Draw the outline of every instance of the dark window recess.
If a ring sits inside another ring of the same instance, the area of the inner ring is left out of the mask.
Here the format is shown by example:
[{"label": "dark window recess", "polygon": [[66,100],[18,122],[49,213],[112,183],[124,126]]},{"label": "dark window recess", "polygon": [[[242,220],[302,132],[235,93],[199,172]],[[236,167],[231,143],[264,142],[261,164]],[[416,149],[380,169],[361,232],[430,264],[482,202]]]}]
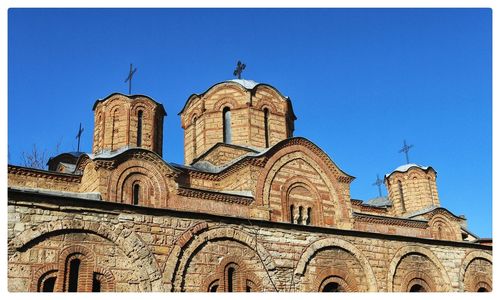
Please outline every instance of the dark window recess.
[{"label": "dark window recess", "polygon": [[227,273],[227,291],[229,292],[233,292],[233,286],[235,274],[235,269],[233,267],[229,267]]},{"label": "dark window recess", "polygon": [[291,224],[294,224],[294,205],[291,205],[290,208],[290,220]]},{"label": "dark window recess", "polygon": [[43,282],[42,292],[53,292],[54,290],[55,283],[56,279],[56,277],[51,277],[47,279]]},{"label": "dark window recess", "polygon": [[141,147],[142,145],[142,133],[143,111],[139,111],[138,113],[138,117],[137,134],[137,147]]},{"label": "dark window recess", "polygon": [[78,284],[79,270],[81,262],[79,259],[74,259],[70,261],[69,274],[69,279],[68,292],[77,292],[78,288]]},{"label": "dark window recess", "polygon": [[212,285],[210,288],[210,292],[217,292],[219,286],[216,284]]},{"label": "dark window recess", "polygon": [[138,205],[139,203],[140,187],[140,185],[138,184],[134,184],[133,189],[133,203],[134,205]]},{"label": "dark window recess", "polygon": [[322,292],[343,292],[343,290],[339,284],[335,282],[331,282],[324,286]]},{"label": "dark window recess", "polygon": [[101,280],[98,279],[98,275],[94,273],[92,287],[92,292],[100,292],[101,290]]},{"label": "dark window recess", "polygon": [[265,147],[268,148],[269,146],[269,125],[268,123],[269,111],[266,107],[264,110],[264,124],[265,142]]},{"label": "dark window recess", "polygon": [[426,292],[425,288],[422,286],[418,284],[416,284],[411,287],[410,292]]}]

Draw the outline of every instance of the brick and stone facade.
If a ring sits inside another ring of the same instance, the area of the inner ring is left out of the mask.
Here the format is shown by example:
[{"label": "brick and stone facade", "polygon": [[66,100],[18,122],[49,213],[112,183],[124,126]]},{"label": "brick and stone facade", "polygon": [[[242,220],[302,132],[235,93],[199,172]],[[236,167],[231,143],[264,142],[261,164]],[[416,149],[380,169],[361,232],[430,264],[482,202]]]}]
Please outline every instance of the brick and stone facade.
[{"label": "brick and stone facade", "polygon": [[467,230],[465,219],[440,206],[436,185],[436,171],[430,167],[407,165],[398,168],[384,178],[390,197],[363,201],[350,198],[350,184],[355,178],[339,168],[325,152],[305,138],[292,137],[295,117],[290,100],[271,86],[243,80],[232,80],[214,85],[203,94],[190,96],[180,115],[185,135],[185,164],[166,163],[161,157],[164,107],[148,97],[115,94],[96,102],[93,153],[80,153],[76,160],[53,161],[50,171],[8,166],[8,285],[10,291],[139,291],[186,292],[304,291],[492,291],[492,240],[479,239]]}]

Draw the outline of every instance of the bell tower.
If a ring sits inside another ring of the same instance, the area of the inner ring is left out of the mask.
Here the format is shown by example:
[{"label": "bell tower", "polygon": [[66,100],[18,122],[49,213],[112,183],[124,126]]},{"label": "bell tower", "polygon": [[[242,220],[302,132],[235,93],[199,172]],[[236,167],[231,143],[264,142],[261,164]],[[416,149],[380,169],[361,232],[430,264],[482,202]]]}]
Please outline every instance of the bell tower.
[{"label": "bell tower", "polygon": [[99,154],[105,152],[112,152],[127,148],[142,148],[150,150],[162,156],[163,119],[166,115],[163,105],[144,95],[126,95],[115,93],[101,100],[97,100],[93,106],[94,116],[94,123],[93,154]]}]

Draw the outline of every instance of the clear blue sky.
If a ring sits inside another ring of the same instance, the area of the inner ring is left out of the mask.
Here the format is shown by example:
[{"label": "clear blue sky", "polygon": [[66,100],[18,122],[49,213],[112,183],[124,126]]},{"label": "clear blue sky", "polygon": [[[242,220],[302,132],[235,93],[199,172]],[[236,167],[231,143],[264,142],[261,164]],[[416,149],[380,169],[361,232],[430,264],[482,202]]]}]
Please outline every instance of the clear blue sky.
[{"label": "clear blue sky", "polygon": [[242,77],[272,85],[291,98],[297,116],[295,136],[306,137],[318,145],[346,172],[356,177],[351,186],[352,198],[366,200],[378,195],[377,187],[372,185],[378,173],[382,176],[405,163],[404,155],[398,153],[404,139],[414,146],[410,154],[411,162],[432,166],[438,171],[438,190],[442,205],[458,215],[466,214],[471,230],[484,238],[492,235],[492,78],[491,9],[155,9],[10,9],[9,13],[8,60],[8,150],[10,163],[19,164],[21,153],[30,150],[34,144],[50,153],[60,141],[62,151],[75,151],[75,137],[80,121],[85,129],[81,148],[90,153],[92,145],[93,102],[114,92],[128,93],[126,79],[130,62],[138,68],[133,84],[133,93],[149,95],[164,105],[168,114],[164,124],[164,160],[179,163],[183,161],[183,134],[177,114],[191,93],[201,93],[214,84],[231,78],[237,59],[248,65]]}]

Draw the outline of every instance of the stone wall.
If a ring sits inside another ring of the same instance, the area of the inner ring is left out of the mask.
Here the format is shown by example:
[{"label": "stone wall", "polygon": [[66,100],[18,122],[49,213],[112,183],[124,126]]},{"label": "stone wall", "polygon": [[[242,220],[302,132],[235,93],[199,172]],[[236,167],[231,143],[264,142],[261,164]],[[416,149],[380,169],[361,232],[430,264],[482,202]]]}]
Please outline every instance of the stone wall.
[{"label": "stone wall", "polygon": [[[140,207],[122,204],[75,199],[48,197],[22,192],[11,191],[9,195],[8,250],[8,291],[34,291],[45,276],[57,276],[57,281],[65,276],[62,261],[76,249],[86,257],[89,273],[102,274],[102,290],[128,291],[204,291],[216,287],[218,291],[227,290],[231,284],[234,290],[271,291],[317,291],[329,283],[337,284],[347,291],[397,291],[406,290],[416,283],[431,291],[459,291],[483,288],[491,289],[491,247],[477,244],[435,240],[344,230],[225,217],[213,215]],[[232,284],[227,278],[228,265],[234,271]],[[56,288],[62,288],[61,283],[56,283]]]}]

